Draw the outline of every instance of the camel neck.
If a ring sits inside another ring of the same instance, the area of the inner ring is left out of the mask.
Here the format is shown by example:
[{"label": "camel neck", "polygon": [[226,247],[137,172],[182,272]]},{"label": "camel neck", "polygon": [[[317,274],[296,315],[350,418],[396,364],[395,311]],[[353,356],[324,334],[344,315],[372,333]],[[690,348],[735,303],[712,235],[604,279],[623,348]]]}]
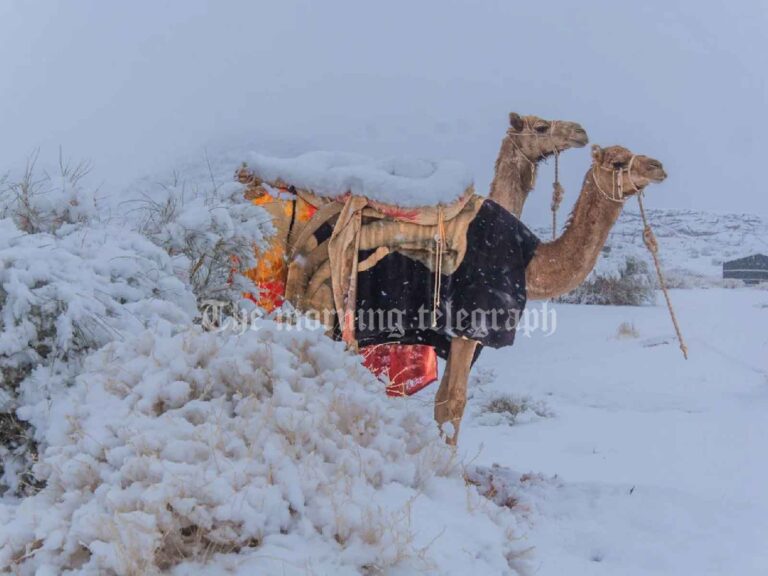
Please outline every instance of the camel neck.
[{"label": "camel neck", "polygon": [[495,166],[495,172],[490,191],[489,198],[494,201],[519,218],[521,214],[526,198],[534,186],[537,170],[537,165],[524,156],[519,147],[513,142],[512,137],[507,136],[503,141]]},{"label": "camel neck", "polygon": [[623,202],[618,202],[605,197],[598,188],[594,178],[592,169],[590,169],[585,176],[581,192],[570,216],[563,234],[554,241],[566,245],[575,245],[588,248],[591,257],[597,258],[611,230],[621,213],[623,206]]},{"label": "camel neck", "polygon": [[601,194],[596,185],[591,170],[585,176],[581,192],[562,235],[553,241],[544,243],[539,246],[526,274],[528,297],[532,299],[544,299],[558,296],[568,292],[578,286],[592,271],[611,230],[622,210],[623,203],[612,201]]}]

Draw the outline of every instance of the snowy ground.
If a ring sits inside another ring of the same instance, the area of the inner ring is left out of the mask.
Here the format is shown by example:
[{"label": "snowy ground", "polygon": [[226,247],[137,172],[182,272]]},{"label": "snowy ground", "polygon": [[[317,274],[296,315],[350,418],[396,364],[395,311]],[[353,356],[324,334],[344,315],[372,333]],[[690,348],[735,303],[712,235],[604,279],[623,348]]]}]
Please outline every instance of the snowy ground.
[{"label": "snowy ground", "polygon": [[[485,350],[475,369],[493,369],[496,378],[473,395],[462,434],[461,450],[478,464],[496,463],[519,472],[540,473],[551,479],[526,488],[531,527],[526,539],[534,549],[538,575],[733,574],[758,576],[768,573],[768,463],[765,459],[768,427],[768,291],[756,289],[674,290],[673,297],[690,349],[690,360],[683,360],[664,306],[634,308],[556,305],[558,327],[554,335],[520,338],[512,350]],[[545,405],[553,415],[543,417],[521,414],[513,426],[480,411],[482,402],[499,393],[526,396]],[[616,338],[621,322],[633,323],[638,337]],[[433,392],[424,391],[421,402]]]},{"label": "snowy ground", "polygon": [[[211,196],[208,181],[230,182],[231,164],[219,173],[215,161],[202,179],[160,188],[149,180],[120,197],[172,201],[174,217],[130,233],[98,218],[70,218],[68,226],[24,235],[8,219],[5,240],[11,291],[0,311],[11,315],[7,326],[23,327],[36,290],[53,302],[68,302],[67,314],[48,312],[64,344],[57,358],[76,352],[71,369],[50,388],[51,399],[40,397],[51,370],[42,362],[18,397],[43,443],[38,469],[48,486],[21,501],[9,494],[0,501],[0,569],[20,574],[139,574],[158,567],[180,574],[429,574],[622,575],[768,575],[768,466],[763,457],[768,436],[768,289],[719,289],[721,260],[763,250],[767,225],[757,217],[677,211],[653,211],[666,271],[677,280],[673,297],[690,350],[690,361],[682,360],[665,306],[623,307],[555,305],[557,328],[550,336],[520,334],[514,348],[485,351],[474,370],[457,460],[439,439],[432,418],[434,386],[407,400],[390,400],[356,358],[320,336],[296,335],[307,347],[288,340],[289,334],[203,335],[191,327],[194,305],[225,287],[239,297],[242,288],[229,286],[229,243],[220,253],[227,257],[204,274],[191,264],[224,240],[249,252],[266,222],[252,215],[239,218],[241,192],[234,184]],[[93,275],[102,293],[114,290],[115,319],[123,308],[136,317],[135,300],[149,302],[146,325],[125,328],[109,348],[92,352],[113,338],[70,343],[68,322],[86,322],[70,292],[88,295]],[[645,258],[636,218],[629,214],[618,223],[598,270],[614,270],[629,255]],[[163,336],[154,317],[185,297],[191,310],[173,323],[176,336]],[[137,263],[146,251],[166,274],[145,274],[108,255],[130,248]],[[289,514],[265,513],[261,488],[289,503]],[[120,247],[94,254],[85,240],[101,230]],[[29,353],[50,331],[45,325],[10,351]],[[54,224],[73,204],[67,201],[40,207]],[[297,473],[285,474],[259,468],[266,457]],[[257,391],[242,395],[240,385],[256,373]],[[229,440],[209,447],[211,425]],[[256,397],[265,414],[239,409]],[[269,430],[274,451],[251,432]],[[121,411],[106,408],[99,393],[124,412],[120,418],[103,419]],[[215,419],[187,417],[204,409],[215,412]],[[57,246],[55,263],[45,264],[51,244]],[[245,495],[253,510],[231,505]],[[180,479],[177,459],[184,465],[188,480]],[[83,265],[68,267],[65,252]],[[18,246],[40,249],[23,257]],[[178,290],[167,290],[172,271]],[[145,446],[178,447],[169,453]],[[328,477],[318,482],[321,467]]]}]

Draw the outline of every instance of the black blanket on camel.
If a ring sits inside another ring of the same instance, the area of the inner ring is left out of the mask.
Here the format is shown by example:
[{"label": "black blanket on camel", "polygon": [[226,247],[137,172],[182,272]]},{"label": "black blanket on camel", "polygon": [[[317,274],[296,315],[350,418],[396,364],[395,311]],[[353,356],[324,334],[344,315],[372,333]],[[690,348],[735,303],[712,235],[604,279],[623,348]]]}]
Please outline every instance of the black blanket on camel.
[{"label": "black blanket on camel", "polygon": [[[422,263],[396,252],[390,253],[368,270],[358,273],[356,325],[356,335],[360,346],[397,342],[405,344],[425,344],[433,346],[441,357],[447,358],[452,337],[464,337],[479,341],[481,345],[496,348],[513,345],[517,326],[526,304],[525,271],[539,243],[538,238],[513,215],[491,200],[485,200],[467,230],[467,252],[454,273],[440,276],[440,305],[434,309],[435,273]],[[373,251],[360,251],[358,260],[363,261]]]}]

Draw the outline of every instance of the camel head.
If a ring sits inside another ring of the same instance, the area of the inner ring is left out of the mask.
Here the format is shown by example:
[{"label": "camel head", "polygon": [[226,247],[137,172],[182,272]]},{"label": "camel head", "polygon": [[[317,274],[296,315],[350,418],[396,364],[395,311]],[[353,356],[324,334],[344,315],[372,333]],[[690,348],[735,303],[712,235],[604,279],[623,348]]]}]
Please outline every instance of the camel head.
[{"label": "camel head", "polygon": [[585,146],[588,142],[587,133],[581,125],[575,122],[555,120],[545,120],[533,115],[521,116],[514,112],[509,114],[510,126],[506,134],[530,161],[535,162],[571,148],[579,148]]},{"label": "camel head", "polygon": [[616,200],[631,196],[644,189],[648,184],[661,182],[666,179],[667,175],[661,162],[651,157],[636,154],[621,146],[611,146],[604,148],[593,144],[592,149],[593,166],[592,171],[593,177],[600,191]]}]

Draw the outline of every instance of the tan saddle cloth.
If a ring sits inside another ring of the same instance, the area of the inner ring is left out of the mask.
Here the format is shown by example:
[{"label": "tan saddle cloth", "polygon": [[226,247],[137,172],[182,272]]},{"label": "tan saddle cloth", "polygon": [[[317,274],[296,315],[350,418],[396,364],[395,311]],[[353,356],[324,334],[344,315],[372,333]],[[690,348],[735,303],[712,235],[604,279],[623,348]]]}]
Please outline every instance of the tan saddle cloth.
[{"label": "tan saddle cloth", "polygon": [[[287,241],[288,270],[285,299],[299,310],[318,314],[328,330],[332,330],[338,322],[343,340],[352,346],[356,346],[354,323],[357,298],[357,273],[367,270],[392,252],[398,252],[422,263],[436,276],[436,291],[439,291],[439,276],[452,274],[462,262],[467,248],[467,230],[485,199],[475,194],[471,187],[452,203],[443,205],[406,208],[384,203],[362,196],[347,194],[333,198],[315,194],[308,190],[297,189],[285,182],[266,183],[250,182],[259,186],[266,184],[281,189],[290,189],[302,201],[316,208],[316,212],[306,223],[293,227]],[[317,242],[326,235],[317,233],[325,226],[333,227],[330,236]],[[364,261],[359,261],[360,251],[371,253]],[[435,294],[435,305],[439,304],[439,294]],[[239,173],[240,182],[248,182]],[[394,282],[405,280],[393,278]]]}]

